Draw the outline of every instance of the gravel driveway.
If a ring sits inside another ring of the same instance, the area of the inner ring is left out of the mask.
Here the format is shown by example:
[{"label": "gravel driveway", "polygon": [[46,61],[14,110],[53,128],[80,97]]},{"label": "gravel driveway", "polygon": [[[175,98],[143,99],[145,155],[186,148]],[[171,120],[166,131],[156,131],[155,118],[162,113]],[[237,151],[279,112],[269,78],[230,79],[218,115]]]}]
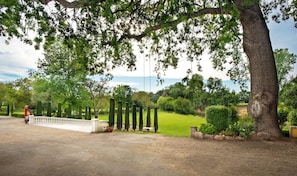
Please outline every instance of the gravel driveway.
[{"label": "gravel driveway", "polygon": [[199,140],[190,138],[174,137],[168,137],[157,134],[133,134],[124,132],[98,133],[91,134],[29,125],[25,124],[22,119],[9,117],[0,117],[0,175],[7,176],[28,176],[32,175],[45,176],[93,176],[97,175],[120,176],[158,176],[194,176],[224,175],[228,176],[233,175],[261,175],[278,176],[280,175],[289,176],[297,175],[297,141],[294,139],[285,139],[281,141],[223,141]]}]

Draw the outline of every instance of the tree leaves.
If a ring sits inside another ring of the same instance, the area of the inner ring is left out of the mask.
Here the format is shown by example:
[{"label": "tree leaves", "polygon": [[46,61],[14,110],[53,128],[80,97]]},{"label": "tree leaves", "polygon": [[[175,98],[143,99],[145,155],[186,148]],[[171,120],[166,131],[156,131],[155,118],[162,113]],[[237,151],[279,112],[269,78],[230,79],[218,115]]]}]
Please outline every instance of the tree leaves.
[{"label": "tree leaves", "polygon": [[287,78],[288,73],[294,69],[294,64],[296,63],[297,55],[290,53],[289,53],[288,49],[276,49],[275,51],[274,49],[274,54],[276,65],[277,73],[278,77],[278,81],[280,89],[288,82],[288,76]]},{"label": "tree leaves", "polygon": [[[156,67],[158,73],[166,70],[169,66],[176,67],[179,63],[179,58],[185,58],[191,62],[196,60],[200,69],[199,62],[202,58],[203,53],[208,52],[215,68],[221,70],[226,68],[226,64],[232,63],[238,63],[238,59],[243,58],[241,44],[241,31],[239,20],[239,12],[231,1],[162,0],[154,1],[117,1],[111,0],[75,1],[71,2],[65,1],[43,4],[36,1],[20,1],[12,0],[3,2],[0,12],[0,35],[10,38],[14,36],[18,37],[28,44],[35,44],[36,50],[43,44],[45,49],[51,46],[56,38],[62,38],[68,48],[74,50],[81,61],[87,63],[87,68],[99,73],[121,66],[125,65],[131,70],[135,70],[136,55],[133,51],[132,46],[135,42],[143,46],[158,63]],[[268,3],[264,2],[261,5],[266,16],[276,8],[281,10],[273,17],[277,22],[280,18],[287,19],[291,16],[296,20],[296,2],[274,1]],[[27,35],[29,31],[35,31],[37,36],[31,38]],[[241,72],[229,71],[231,78],[235,78],[232,74]]]}]

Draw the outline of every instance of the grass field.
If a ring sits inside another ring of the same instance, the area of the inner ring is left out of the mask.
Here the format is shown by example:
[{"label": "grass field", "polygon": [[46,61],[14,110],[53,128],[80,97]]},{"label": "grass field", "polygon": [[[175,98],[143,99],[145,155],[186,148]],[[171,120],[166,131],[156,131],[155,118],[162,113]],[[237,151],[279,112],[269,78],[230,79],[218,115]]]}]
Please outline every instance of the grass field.
[{"label": "grass field", "polygon": [[[186,115],[178,114],[171,112],[158,111],[158,121],[159,127],[158,134],[161,134],[169,136],[190,136],[190,128],[191,126],[195,126],[199,127],[201,123],[206,123],[206,122],[205,118],[197,116],[190,115]],[[99,119],[104,120],[108,120],[108,115],[103,115],[99,116]],[[143,117],[144,123],[144,127],[146,123],[146,113],[144,113],[144,119]],[[153,126],[153,114],[151,114],[151,123]],[[132,115],[130,115],[130,124],[132,121]],[[139,116],[137,113],[137,121],[139,121]],[[115,118],[116,120],[116,115]]]},{"label": "grass field", "polygon": [[172,136],[190,136],[190,128],[191,126],[195,126],[199,127],[201,123],[206,123],[206,119],[198,116],[188,115],[183,115],[174,113],[164,112],[160,111],[158,114],[159,120],[159,132],[162,134]]}]

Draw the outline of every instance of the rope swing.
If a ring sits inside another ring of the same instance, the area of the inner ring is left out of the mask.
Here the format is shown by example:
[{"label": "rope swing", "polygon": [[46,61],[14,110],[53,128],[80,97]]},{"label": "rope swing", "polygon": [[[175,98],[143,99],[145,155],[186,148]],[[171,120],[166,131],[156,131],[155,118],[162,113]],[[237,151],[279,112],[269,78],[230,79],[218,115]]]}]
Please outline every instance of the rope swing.
[{"label": "rope swing", "polygon": [[[146,91],[146,68],[147,64],[146,63],[147,61],[144,56],[143,61],[143,87],[144,85],[143,91]],[[149,76],[148,75],[149,81],[149,92],[151,92],[151,58],[149,55],[148,64],[148,74]]]}]

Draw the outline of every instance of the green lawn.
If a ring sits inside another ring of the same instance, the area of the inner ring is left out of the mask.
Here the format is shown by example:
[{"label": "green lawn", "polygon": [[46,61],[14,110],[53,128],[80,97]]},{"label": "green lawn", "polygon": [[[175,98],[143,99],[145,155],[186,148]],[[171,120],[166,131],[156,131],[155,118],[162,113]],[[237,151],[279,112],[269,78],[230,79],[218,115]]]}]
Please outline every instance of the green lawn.
[{"label": "green lawn", "polygon": [[[159,127],[158,134],[168,135],[169,136],[190,136],[190,128],[191,126],[195,126],[199,127],[201,123],[206,123],[206,119],[198,116],[177,114],[172,112],[166,112],[158,110],[158,115]],[[98,119],[104,120],[108,120],[108,115],[102,115],[98,117],[100,118]],[[153,126],[153,114],[151,111],[151,123]],[[144,113],[144,127],[146,123],[146,113]],[[139,114],[137,114],[137,123],[139,120]],[[132,115],[130,115],[130,124],[132,121]],[[115,114],[115,118],[116,120],[116,116]],[[123,121],[124,123],[124,118]]]},{"label": "green lawn", "polygon": [[158,112],[159,122],[159,133],[162,134],[172,136],[190,136],[190,127],[193,126],[200,126],[200,124],[205,123],[206,123],[206,119],[198,116],[188,115],[184,115],[160,111]]}]

